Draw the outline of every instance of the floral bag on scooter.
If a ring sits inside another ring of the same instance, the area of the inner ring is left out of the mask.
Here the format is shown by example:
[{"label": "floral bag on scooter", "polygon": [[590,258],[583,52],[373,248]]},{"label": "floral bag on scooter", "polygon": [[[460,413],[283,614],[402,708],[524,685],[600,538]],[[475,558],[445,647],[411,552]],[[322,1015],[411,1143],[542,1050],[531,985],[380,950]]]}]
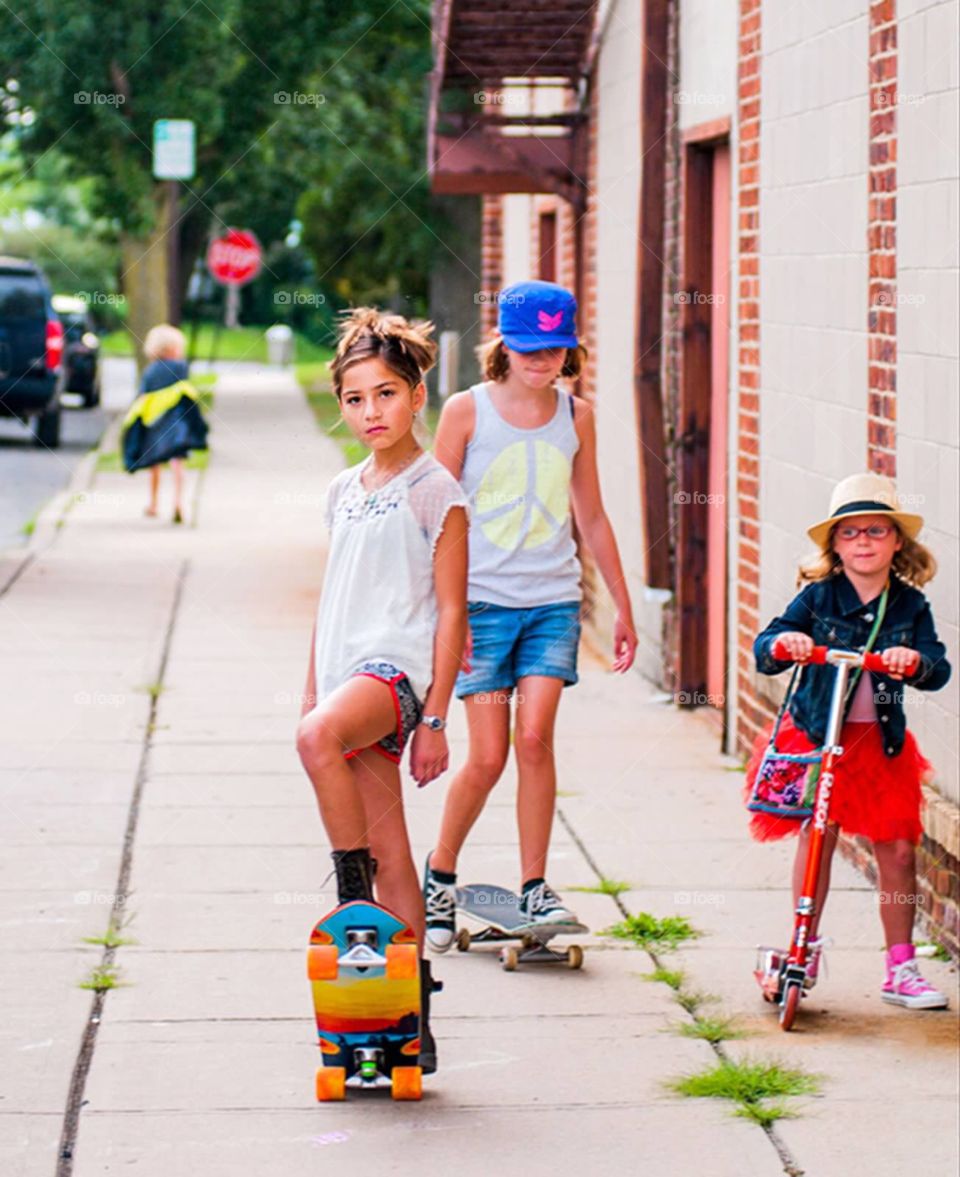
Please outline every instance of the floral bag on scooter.
[{"label": "floral bag on scooter", "polygon": [[[775,721],[770,740],[761,762],[747,808],[751,811],[770,813],[780,817],[802,820],[811,817],[823,753],[821,748],[802,754],[783,753],[777,749],[776,742],[781,723],[796,687],[801,667],[796,664]],[[888,596],[888,585],[882,593],[875,622],[864,648],[865,653],[871,651],[885,615]],[[845,700],[845,708],[852,698],[863,670],[859,668],[851,677]]]}]

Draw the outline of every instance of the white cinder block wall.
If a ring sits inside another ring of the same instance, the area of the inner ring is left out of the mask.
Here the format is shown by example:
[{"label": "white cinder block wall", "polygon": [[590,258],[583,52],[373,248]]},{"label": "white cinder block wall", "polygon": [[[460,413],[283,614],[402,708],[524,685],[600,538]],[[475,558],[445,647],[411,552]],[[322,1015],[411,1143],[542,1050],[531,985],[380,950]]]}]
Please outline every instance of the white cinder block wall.
[{"label": "white cinder block wall", "polygon": [[614,2],[598,62],[596,202],[596,328],[597,374],[596,404],[600,479],[605,505],[619,544],[640,635],[639,668],[649,678],[659,679],[662,661],[661,607],[646,600],[643,587],[645,539],[640,508],[640,478],[633,382],[636,332],[637,228],[639,202],[640,6],[630,0]]},{"label": "white cinder block wall", "polygon": [[953,680],[943,691],[927,696],[908,691],[910,725],[935,768],[937,788],[954,801],[960,800],[957,759],[960,642],[958,638],[958,449],[960,390],[958,386],[958,201],[960,194],[958,159],[958,0],[899,0],[898,207],[897,311],[898,333],[897,461],[900,490],[912,498],[928,523],[923,537],[938,559],[940,571],[926,590],[955,671]]},{"label": "white cinder block wall", "polygon": [[868,258],[867,253],[868,77],[866,4],[861,0],[833,0],[831,4],[763,6],[761,98],[761,400],[760,405],[761,625],[793,596],[797,562],[811,551],[805,528],[826,513],[832,485],[847,474],[866,468]]}]

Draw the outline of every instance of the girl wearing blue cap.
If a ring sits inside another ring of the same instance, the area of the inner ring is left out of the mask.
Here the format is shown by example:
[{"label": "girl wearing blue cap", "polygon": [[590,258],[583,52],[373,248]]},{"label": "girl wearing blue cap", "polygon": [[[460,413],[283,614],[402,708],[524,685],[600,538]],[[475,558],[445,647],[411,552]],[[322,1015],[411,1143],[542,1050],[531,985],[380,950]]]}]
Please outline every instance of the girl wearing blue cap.
[{"label": "girl wearing blue cap", "polygon": [[556,384],[580,374],[586,354],[575,329],[576,301],[570,292],[552,283],[529,280],[504,289],[499,298],[498,332],[479,352],[484,381],[451,397],[444,407],[437,433],[435,455],[459,481],[471,499],[468,586],[470,638],[455,690],[466,706],[469,732],[469,757],[449,787],[438,844],[428,857],[424,879],[428,943],[435,951],[446,951],[454,939],[456,864],[461,847],[504,769],[510,745],[511,701],[515,702],[513,741],[517,760],[522,909],[532,922],[565,923],[576,919],[544,880],[557,790],[552,734],[562,689],[576,683],[582,589],[571,518],[575,515],[579,534],[592,553],[616,606],[613,670],[624,673],[633,663],[637,641],[617,544],[602,503],[597,468],[595,427],[592,407]]}]

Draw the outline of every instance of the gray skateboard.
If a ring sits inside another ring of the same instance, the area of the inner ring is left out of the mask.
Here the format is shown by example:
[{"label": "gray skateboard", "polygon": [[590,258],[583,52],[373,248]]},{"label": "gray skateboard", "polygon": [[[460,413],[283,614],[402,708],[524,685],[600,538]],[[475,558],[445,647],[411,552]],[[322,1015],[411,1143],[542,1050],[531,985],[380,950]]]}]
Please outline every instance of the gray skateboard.
[{"label": "gray skateboard", "polygon": [[[457,907],[460,912],[483,925],[480,931],[472,932],[465,928],[459,928],[456,939],[458,951],[467,952],[473,944],[501,942],[500,959],[505,970],[514,971],[520,963],[562,963],[573,969],[582,968],[583,948],[575,944],[562,951],[550,947],[550,941],[558,935],[579,935],[590,931],[585,925],[575,922],[551,924],[532,923],[520,912],[518,895],[508,889],[492,885],[478,884],[457,887]],[[519,947],[513,946],[512,941],[519,942]]]}]

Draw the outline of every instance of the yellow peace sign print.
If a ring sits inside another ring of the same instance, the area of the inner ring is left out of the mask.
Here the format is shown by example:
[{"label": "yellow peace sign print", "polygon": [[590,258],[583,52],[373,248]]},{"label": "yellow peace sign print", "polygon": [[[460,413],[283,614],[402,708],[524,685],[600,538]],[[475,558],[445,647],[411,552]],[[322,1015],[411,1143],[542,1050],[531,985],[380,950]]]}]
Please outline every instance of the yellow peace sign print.
[{"label": "yellow peace sign print", "polygon": [[487,468],[476,493],[474,508],[477,520],[488,542],[504,550],[537,548],[552,539],[564,525],[569,515],[569,495],[571,463],[562,451],[550,443],[538,440],[517,442],[504,449]]}]

